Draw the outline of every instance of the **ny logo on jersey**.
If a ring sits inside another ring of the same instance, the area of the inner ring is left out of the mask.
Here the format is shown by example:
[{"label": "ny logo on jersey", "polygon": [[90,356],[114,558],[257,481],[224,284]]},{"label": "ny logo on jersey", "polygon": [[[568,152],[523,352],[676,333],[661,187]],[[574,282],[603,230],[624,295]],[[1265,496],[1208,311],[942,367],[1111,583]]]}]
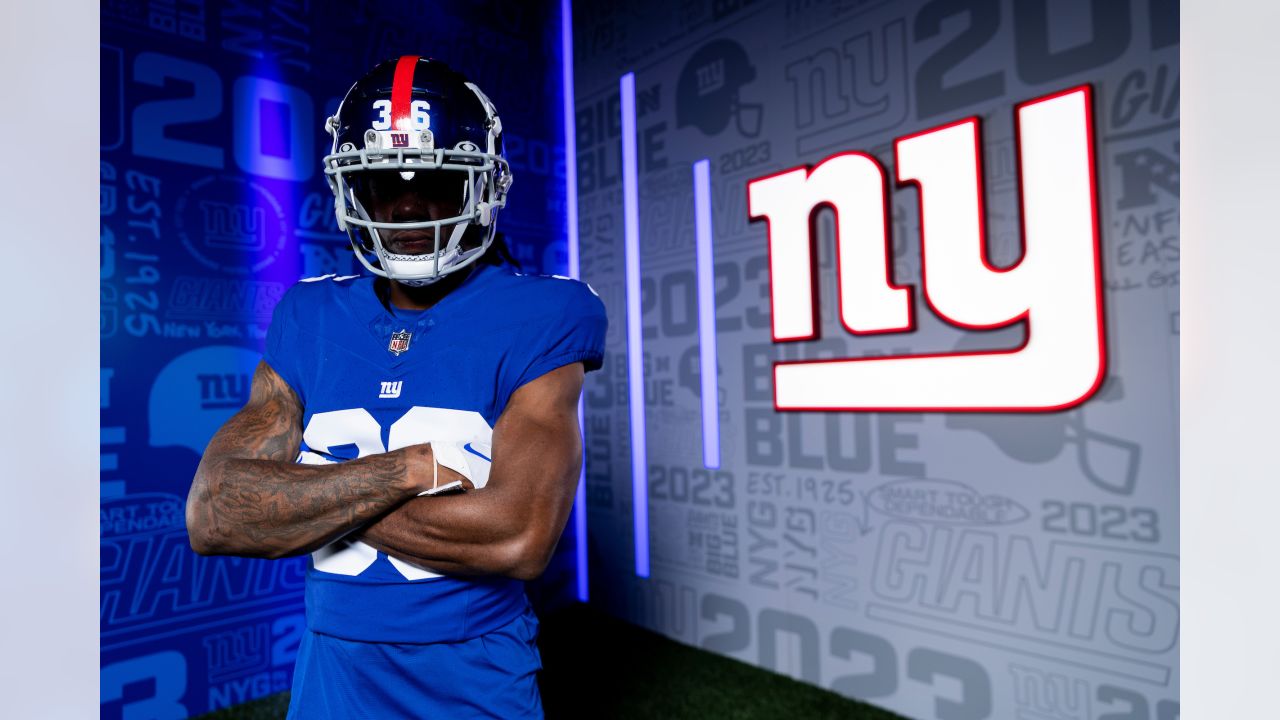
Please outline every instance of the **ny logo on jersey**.
[{"label": "ny logo on jersey", "polygon": [[379,398],[388,398],[392,399],[400,397],[403,385],[403,381],[380,381],[380,389]]},{"label": "ny logo on jersey", "polygon": [[[897,182],[919,187],[923,300],[940,319],[963,329],[991,329],[1025,322],[1026,341],[1016,349],[777,362],[774,366],[774,406],[780,410],[846,410],[1045,411],[1072,407],[1096,393],[1104,373],[1105,356],[1090,87],[1081,86],[1023,103],[1015,108],[1024,256],[1013,267],[995,268],[986,257],[979,127],[975,117],[897,139],[894,145]],[[809,168],[800,166],[748,182],[750,216],[767,221],[773,342],[808,341],[819,336],[811,215],[822,205],[835,210],[839,319],[851,334],[903,333],[915,330],[913,291],[892,278],[885,172],[876,159],[862,152],[843,152]]]}]

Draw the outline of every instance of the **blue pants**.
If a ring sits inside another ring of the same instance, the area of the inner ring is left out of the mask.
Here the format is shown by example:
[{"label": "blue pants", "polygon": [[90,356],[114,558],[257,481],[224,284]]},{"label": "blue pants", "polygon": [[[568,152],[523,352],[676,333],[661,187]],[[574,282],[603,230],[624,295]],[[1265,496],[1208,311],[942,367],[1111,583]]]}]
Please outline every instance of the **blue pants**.
[{"label": "blue pants", "polygon": [[542,666],[536,643],[538,620],[530,608],[512,622],[485,635],[457,643],[401,644],[356,642],[307,631],[299,647],[287,720],[386,720],[429,718],[459,719],[466,718],[544,718],[536,674]]}]

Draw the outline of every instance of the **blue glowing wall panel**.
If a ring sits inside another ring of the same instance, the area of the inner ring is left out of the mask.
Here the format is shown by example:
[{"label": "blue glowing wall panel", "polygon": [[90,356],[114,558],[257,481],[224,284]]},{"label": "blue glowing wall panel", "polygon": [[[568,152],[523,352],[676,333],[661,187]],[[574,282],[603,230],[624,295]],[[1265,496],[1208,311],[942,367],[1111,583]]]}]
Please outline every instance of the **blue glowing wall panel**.
[{"label": "blue glowing wall panel", "polygon": [[644,395],[642,301],[636,136],[635,79],[633,72],[620,78],[620,116],[622,155],[626,305],[629,436],[630,443],[635,572],[640,578],[649,576],[648,497],[646,447],[646,421]]},{"label": "blue glowing wall panel", "polygon": [[[462,70],[494,100],[504,121],[506,147],[516,180],[500,225],[514,254],[529,271],[567,273],[563,104],[558,3],[475,5],[454,3],[284,2],[265,4],[199,1],[130,3],[106,0],[101,13],[101,563],[102,717],[119,719],[145,710],[153,718],[183,718],[288,688],[301,631],[303,558],[275,561],[198,557],[190,551],[184,527],[183,504],[201,452],[215,429],[245,402],[274,304],[300,277],[356,270],[345,236],[337,231],[319,163],[328,146],[322,123],[354,80],[379,60],[408,53],[437,57]],[[576,547],[570,532],[543,580],[529,587],[536,604],[545,606],[574,596]]]},{"label": "blue glowing wall panel", "polygon": [[711,211],[710,160],[704,158],[693,163],[693,175],[695,218],[695,236],[698,290],[699,368],[703,463],[707,469],[718,469],[720,465],[720,448],[718,362],[715,314],[714,238]]},{"label": "blue glowing wall panel", "polygon": [[[577,221],[578,215],[576,189],[576,136],[574,120],[574,87],[572,5],[571,0],[560,0],[559,15],[562,86],[562,120],[564,127],[564,153],[567,248],[567,273],[570,278],[580,279],[580,251]],[[586,544],[587,532],[587,508],[585,475],[587,466],[584,460],[576,489],[572,523],[573,540],[575,552],[576,598],[581,602],[589,601],[589,563]],[[580,431],[585,438],[585,416],[584,401],[579,398],[579,417]]]}]

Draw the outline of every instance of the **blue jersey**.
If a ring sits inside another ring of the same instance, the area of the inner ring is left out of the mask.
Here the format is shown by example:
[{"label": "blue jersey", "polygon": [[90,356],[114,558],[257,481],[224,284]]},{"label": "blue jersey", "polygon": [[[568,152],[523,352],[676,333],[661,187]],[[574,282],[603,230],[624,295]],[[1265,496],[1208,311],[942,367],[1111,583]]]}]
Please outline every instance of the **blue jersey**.
[{"label": "blue jersey", "polygon": [[[522,275],[505,266],[477,264],[465,280],[428,310],[417,315],[393,315],[378,297],[373,276],[325,277],[301,281],[287,292],[275,310],[263,359],[294,389],[304,408],[301,463],[337,462],[430,441],[457,442],[479,458],[491,458],[491,431],[513,393],[524,384],[558,367],[581,361],[589,371],[602,366],[606,318],[603,304],[586,283],[556,276]],[[390,643],[460,642],[510,624],[528,608],[523,582],[509,577],[449,577],[389,556],[360,541],[341,539],[313,553],[306,580],[306,620],[311,631],[347,640]]]}]

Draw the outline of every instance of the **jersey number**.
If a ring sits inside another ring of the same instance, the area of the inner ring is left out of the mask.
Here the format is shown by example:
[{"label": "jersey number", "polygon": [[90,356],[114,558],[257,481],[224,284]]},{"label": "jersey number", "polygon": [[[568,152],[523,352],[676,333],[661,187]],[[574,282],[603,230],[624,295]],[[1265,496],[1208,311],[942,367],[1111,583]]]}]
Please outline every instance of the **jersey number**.
[{"label": "jersey number", "polygon": [[[357,408],[315,413],[304,428],[303,439],[309,450],[300,453],[298,462],[306,464],[327,464],[335,462],[326,457],[335,447],[356,445],[358,458],[432,441],[462,443],[492,444],[492,428],[478,412],[452,409],[414,406],[390,425],[385,446],[382,440],[382,427],[367,409]],[[351,576],[359,575],[377,560],[377,551],[369,545],[355,540],[340,539],[313,553],[314,567],[319,571]],[[416,580],[439,576],[439,574],[394,558],[389,558],[392,565],[407,579]]]}]

